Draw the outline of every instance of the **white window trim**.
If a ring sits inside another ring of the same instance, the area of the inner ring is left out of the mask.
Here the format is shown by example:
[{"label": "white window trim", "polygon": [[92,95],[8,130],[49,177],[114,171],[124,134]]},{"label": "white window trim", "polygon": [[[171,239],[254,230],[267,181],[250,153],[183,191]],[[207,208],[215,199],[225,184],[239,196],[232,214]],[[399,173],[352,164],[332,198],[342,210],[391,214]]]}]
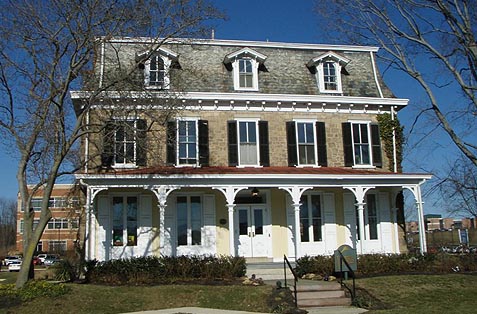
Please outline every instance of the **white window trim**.
[{"label": "white window trim", "polygon": [[[237,168],[243,168],[250,167],[261,168],[264,167],[260,165],[260,138],[258,122],[261,120],[258,118],[238,118],[234,120],[236,120],[237,136],[238,161],[238,165]],[[241,156],[240,151],[240,122],[254,122],[255,124],[256,136],[256,144],[257,164],[242,164],[240,156]]]},{"label": "white window trim", "polygon": [[[232,63],[233,72],[234,90],[247,91],[258,91],[258,72],[259,62],[254,58],[247,57],[243,57],[241,58],[236,58]],[[247,59],[251,61],[252,67],[252,87],[241,87],[240,84],[239,62],[239,61],[243,59]]]},{"label": "white window trim", "polygon": [[[352,168],[357,169],[375,169],[372,151],[371,134],[371,121],[353,120],[348,120],[349,123],[351,123],[351,138],[352,146],[353,160],[353,164]],[[370,163],[368,164],[356,164],[355,159],[355,146],[353,132],[353,124],[366,124],[367,126],[368,138],[368,147]]]},{"label": "white window trim", "polygon": [[[294,119],[295,125],[295,135],[297,159],[297,164],[296,168],[301,168],[310,167],[319,168],[322,167],[318,165],[318,154],[317,143],[316,124],[317,120],[313,119]],[[312,125],[314,140],[313,138],[314,151],[315,159],[315,163],[311,164],[301,164],[300,161],[299,147],[298,130],[298,123],[311,123]]]},{"label": "white window trim", "polygon": [[[196,118],[185,117],[181,118],[177,118],[176,121],[176,160],[175,164],[176,164],[175,168],[188,167],[198,167],[199,165],[199,133],[198,124],[199,118]],[[195,121],[195,125],[196,139],[195,139],[196,153],[195,160],[196,158],[196,163],[192,164],[180,164],[179,161],[179,122],[181,122],[182,121]]]},{"label": "white window trim", "polygon": [[[325,59],[327,60],[323,60],[317,65],[317,69],[316,78],[318,82],[319,89],[321,93],[340,94],[342,94],[341,70],[342,67],[339,62],[333,61],[335,60]],[[325,88],[324,75],[324,66],[323,68],[325,62],[332,62],[335,68],[337,89],[335,90],[328,90]]]},{"label": "white window trim", "polygon": [[[144,72],[144,83],[147,89],[166,89],[166,90],[170,88],[170,80],[169,73],[170,67],[172,62],[171,59],[158,53],[154,54],[150,58],[145,61],[144,66],[145,67]],[[163,86],[153,85],[149,85],[150,79],[150,70],[151,58],[154,56],[160,57],[163,61],[164,65],[164,81]]]}]

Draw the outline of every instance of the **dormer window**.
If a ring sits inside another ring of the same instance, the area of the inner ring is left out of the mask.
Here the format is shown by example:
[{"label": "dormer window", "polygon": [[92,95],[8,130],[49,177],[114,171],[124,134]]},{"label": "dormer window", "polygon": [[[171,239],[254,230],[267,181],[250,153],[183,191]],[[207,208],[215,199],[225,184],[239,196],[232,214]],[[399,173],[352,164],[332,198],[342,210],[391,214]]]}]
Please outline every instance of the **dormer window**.
[{"label": "dormer window", "polygon": [[316,76],[317,84],[321,93],[333,93],[342,94],[342,88],[341,73],[344,66],[350,62],[350,60],[331,51],[314,58],[309,61],[307,65],[310,69]]},{"label": "dormer window", "polygon": [[162,47],[151,53],[150,51],[139,54],[137,57],[140,60],[145,59],[143,64],[144,74],[144,84],[146,88],[155,89],[170,89],[170,71],[171,65],[173,61],[177,61],[178,55],[174,52],[168,49]]},{"label": "dormer window", "polygon": [[243,91],[258,91],[259,87],[259,82],[258,78],[259,68],[263,63],[267,57],[266,56],[248,48],[244,48],[240,50],[230,54],[225,57],[224,64],[233,70],[233,76],[234,90]]}]

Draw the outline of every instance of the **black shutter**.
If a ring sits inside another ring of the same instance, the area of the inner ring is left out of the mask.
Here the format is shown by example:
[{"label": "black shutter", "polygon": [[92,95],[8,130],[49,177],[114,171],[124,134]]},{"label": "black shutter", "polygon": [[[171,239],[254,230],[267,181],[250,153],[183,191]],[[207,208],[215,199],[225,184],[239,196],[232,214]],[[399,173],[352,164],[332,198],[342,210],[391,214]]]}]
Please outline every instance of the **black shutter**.
[{"label": "black shutter", "polygon": [[296,166],[298,163],[297,149],[296,136],[296,131],[295,122],[293,121],[288,121],[290,122],[286,122],[287,142],[288,162],[288,166]]},{"label": "black shutter", "polygon": [[101,168],[109,168],[113,165],[114,159],[114,152],[115,132],[115,128],[114,121],[107,121],[103,131],[103,149],[101,155]]},{"label": "black shutter", "polygon": [[342,123],[343,148],[344,150],[344,162],[346,167],[350,167],[354,165],[353,152],[352,144],[351,129],[351,123],[345,122],[347,123]]},{"label": "black shutter", "polygon": [[139,166],[146,166],[147,161],[146,138],[146,134],[147,126],[146,121],[142,119],[138,119],[137,121],[136,130],[137,137],[136,146],[136,165]]},{"label": "black shutter", "polygon": [[237,132],[237,122],[235,121],[228,121],[228,152],[229,166],[237,166],[238,164],[238,153]]},{"label": "black shutter", "polygon": [[175,165],[176,163],[176,121],[171,121],[167,122],[167,134],[166,138],[167,144],[166,143],[167,151],[167,164],[170,165]]},{"label": "black shutter", "polygon": [[206,120],[199,120],[198,123],[198,138],[199,144],[198,142],[199,154],[199,164],[202,166],[209,166],[209,144],[208,125],[208,121]]},{"label": "black shutter", "polygon": [[323,122],[316,122],[317,145],[318,155],[318,165],[321,166],[327,167],[328,166],[327,161],[327,155],[326,136],[325,123]]},{"label": "black shutter", "polygon": [[260,161],[261,165],[265,167],[269,167],[270,165],[269,150],[269,144],[268,125],[268,121],[259,121],[258,124],[259,130],[260,152]]},{"label": "black shutter", "polygon": [[375,124],[371,124],[371,137],[372,151],[373,165],[377,167],[382,168],[382,162],[381,145],[380,140],[379,125]]}]

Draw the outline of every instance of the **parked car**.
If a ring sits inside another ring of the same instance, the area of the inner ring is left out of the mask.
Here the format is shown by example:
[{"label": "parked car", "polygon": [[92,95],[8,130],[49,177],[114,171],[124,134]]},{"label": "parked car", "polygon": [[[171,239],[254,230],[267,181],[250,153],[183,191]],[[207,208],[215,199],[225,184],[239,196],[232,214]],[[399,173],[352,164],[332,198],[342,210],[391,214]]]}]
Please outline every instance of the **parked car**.
[{"label": "parked car", "polygon": [[43,264],[45,259],[46,258],[48,254],[42,253],[43,254],[38,254],[37,256],[40,261],[41,264]]},{"label": "parked car", "polygon": [[21,261],[21,257],[19,256],[6,256],[4,260],[4,264],[5,266],[9,266],[12,262]]},{"label": "parked car", "polygon": [[8,266],[8,270],[11,272],[16,271],[20,271],[21,265],[22,265],[22,261],[20,260],[14,260],[16,261],[11,261]]},{"label": "parked car", "polygon": [[44,265],[47,266],[51,266],[56,263],[58,263],[61,259],[58,257],[54,255],[49,255],[45,258],[44,263]]},{"label": "parked car", "polygon": [[39,260],[38,256],[34,256],[32,260],[33,264],[36,265],[41,265],[42,263],[40,259]]}]

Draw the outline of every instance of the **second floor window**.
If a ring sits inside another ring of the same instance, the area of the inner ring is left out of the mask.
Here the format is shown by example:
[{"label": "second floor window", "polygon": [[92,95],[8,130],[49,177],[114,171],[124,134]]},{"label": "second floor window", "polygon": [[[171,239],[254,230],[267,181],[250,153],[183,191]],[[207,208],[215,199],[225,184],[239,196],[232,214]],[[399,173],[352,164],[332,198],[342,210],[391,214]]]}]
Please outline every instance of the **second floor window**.
[{"label": "second floor window", "polygon": [[167,127],[167,163],[171,165],[180,166],[208,166],[209,162],[208,129],[208,120],[184,119],[177,119],[179,120],[169,121]]},{"label": "second floor window", "polygon": [[291,121],[287,123],[288,162],[290,166],[327,166],[326,134],[324,122],[298,121]]},{"label": "second floor window", "polygon": [[369,167],[373,166],[378,167],[382,167],[381,146],[380,142],[379,127],[377,124],[373,124],[369,122],[351,122],[343,123],[342,127],[343,129],[343,140],[344,148],[345,166],[364,167]]},{"label": "second floor window", "polygon": [[268,121],[234,121],[228,121],[229,166],[269,166],[268,127]]},{"label": "second floor window", "polygon": [[141,166],[145,166],[146,150],[145,144],[146,128],[145,120],[136,119],[134,120],[116,120],[108,122],[105,128],[105,133],[104,138],[102,160],[103,167],[109,167],[113,166],[120,167]]}]

